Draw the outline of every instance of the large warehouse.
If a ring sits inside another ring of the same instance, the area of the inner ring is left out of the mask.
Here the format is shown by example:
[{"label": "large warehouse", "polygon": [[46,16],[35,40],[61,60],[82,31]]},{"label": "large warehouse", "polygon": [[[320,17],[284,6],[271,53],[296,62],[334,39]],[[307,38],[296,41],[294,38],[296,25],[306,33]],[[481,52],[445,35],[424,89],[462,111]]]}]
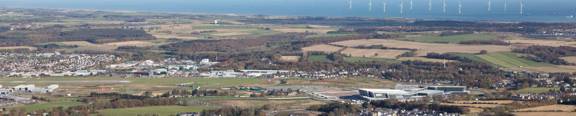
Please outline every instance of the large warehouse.
[{"label": "large warehouse", "polygon": [[469,92],[466,86],[428,86],[428,87],[416,89],[404,89],[406,90],[400,89],[359,89],[359,95],[363,98],[369,101],[380,100],[392,99],[405,100],[409,100],[416,99],[428,96],[436,95],[455,94],[468,94]]}]

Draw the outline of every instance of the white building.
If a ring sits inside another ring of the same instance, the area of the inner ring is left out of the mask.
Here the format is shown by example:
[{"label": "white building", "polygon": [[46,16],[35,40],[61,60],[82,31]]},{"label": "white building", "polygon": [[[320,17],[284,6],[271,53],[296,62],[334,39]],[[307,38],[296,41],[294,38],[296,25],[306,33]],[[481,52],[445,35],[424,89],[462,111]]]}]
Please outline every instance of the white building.
[{"label": "white building", "polygon": [[258,77],[266,75],[272,75],[280,73],[285,73],[290,71],[280,70],[241,70],[242,72],[246,74],[246,76],[253,77]]},{"label": "white building", "polygon": [[403,90],[387,89],[359,89],[359,94],[365,99],[370,100],[368,101],[378,100],[397,99],[406,99],[412,96],[414,94]]},{"label": "white building", "polygon": [[414,100],[422,98],[422,97],[438,95],[455,94],[468,94],[469,92],[466,87],[467,86],[427,86],[429,87],[421,88],[413,88],[411,87],[399,89],[359,89],[359,95],[363,98],[370,101],[377,100],[397,99],[400,100]]},{"label": "white building", "polygon": [[[21,92],[38,93],[50,93],[54,91],[59,88],[59,85],[53,84],[46,87],[36,87],[35,85],[31,84],[29,85],[20,85],[13,87],[11,92]],[[1,94],[1,90],[0,92]]]},{"label": "white building", "polygon": [[232,71],[234,70],[229,70],[227,71],[212,71],[205,73],[201,73],[200,76],[206,77],[223,78],[232,78],[239,77],[243,75],[243,73]]},{"label": "white building", "polygon": [[445,95],[446,94],[466,94],[470,93],[467,89],[467,87],[465,86],[429,86],[425,89],[430,90],[443,91]]}]

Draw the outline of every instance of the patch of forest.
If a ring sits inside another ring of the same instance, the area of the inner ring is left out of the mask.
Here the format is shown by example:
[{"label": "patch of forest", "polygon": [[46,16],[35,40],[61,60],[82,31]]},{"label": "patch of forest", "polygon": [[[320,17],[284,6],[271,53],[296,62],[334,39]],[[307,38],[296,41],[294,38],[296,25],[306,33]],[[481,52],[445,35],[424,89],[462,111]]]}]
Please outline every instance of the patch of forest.
[{"label": "patch of forest", "polygon": [[75,41],[87,41],[93,43],[104,43],[124,41],[139,40],[151,40],[156,38],[142,30],[116,29],[81,29],[68,31],[64,31],[64,29],[56,28],[51,28],[49,29],[44,29],[21,31],[11,31],[0,33],[0,46],[12,46],[33,45],[41,43],[52,42]]},{"label": "patch of forest", "polygon": [[562,46],[558,47],[542,46],[532,46],[522,49],[515,49],[514,52],[528,54],[528,56],[524,56],[527,58],[534,61],[554,64],[561,65],[570,65],[572,64],[568,62],[561,58],[562,57],[572,56],[576,56],[576,47]]}]

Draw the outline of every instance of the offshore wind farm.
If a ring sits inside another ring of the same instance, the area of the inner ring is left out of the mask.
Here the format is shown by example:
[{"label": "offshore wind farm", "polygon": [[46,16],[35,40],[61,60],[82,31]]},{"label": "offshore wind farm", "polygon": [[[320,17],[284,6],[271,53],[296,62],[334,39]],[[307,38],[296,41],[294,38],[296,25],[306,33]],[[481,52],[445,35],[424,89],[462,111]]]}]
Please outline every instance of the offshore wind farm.
[{"label": "offshore wind farm", "polygon": [[[167,0],[163,1],[147,0],[141,0],[136,2],[132,0],[114,0],[126,3],[124,4],[106,4],[106,0],[45,0],[41,1],[33,0],[0,0],[4,2],[6,6],[16,7],[21,6],[39,8],[80,9],[110,10],[164,12],[204,13],[217,14],[260,15],[303,16],[353,17],[390,18],[409,18],[431,20],[443,20],[447,19],[454,20],[482,20],[505,21],[532,21],[573,22],[576,14],[576,1],[572,0],[467,0],[250,0],[240,1],[218,0]],[[221,8],[226,6],[226,10]]]}]

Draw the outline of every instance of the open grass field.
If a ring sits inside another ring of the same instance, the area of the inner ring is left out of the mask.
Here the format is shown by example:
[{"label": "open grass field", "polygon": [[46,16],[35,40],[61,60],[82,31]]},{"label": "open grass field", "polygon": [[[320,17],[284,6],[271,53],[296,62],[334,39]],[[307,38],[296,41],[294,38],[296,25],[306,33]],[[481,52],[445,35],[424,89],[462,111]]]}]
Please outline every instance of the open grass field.
[{"label": "open grass field", "polygon": [[27,49],[33,51],[37,50],[37,48],[36,47],[28,46],[13,46],[11,47],[0,47],[0,50],[10,50],[23,49]]},{"label": "open grass field", "polygon": [[321,34],[325,34],[328,32],[332,31],[336,31],[336,29],[328,26],[312,25],[295,25],[297,26],[291,25],[279,25],[277,26],[273,26],[271,29],[275,31],[287,33],[295,33],[293,32],[300,33],[304,33],[304,32]]},{"label": "open grass field", "polygon": [[276,33],[278,31],[271,30],[267,30],[261,27],[256,25],[236,24],[208,24],[212,21],[194,21],[196,22],[181,24],[170,24],[160,25],[158,30],[154,30],[147,32],[158,38],[164,39],[173,38],[187,40],[203,39],[211,37],[217,37],[220,39],[230,39],[234,38],[238,36],[248,36],[248,35],[252,36],[272,34]]},{"label": "open grass field", "polygon": [[217,104],[221,106],[240,107],[250,108],[253,107],[261,107],[265,105],[270,105],[275,106],[280,109],[304,109],[310,107],[308,106],[324,104],[324,102],[308,99],[304,99],[306,100],[218,100],[210,101],[211,104]]},{"label": "open grass field", "polygon": [[517,116],[574,116],[574,115],[576,112],[514,112],[513,114]]},{"label": "open grass field", "polygon": [[509,100],[488,100],[486,101],[455,101],[452,103],[441,103],[444,105],[459,106],[463,107],[476,108],[492,108],[509,104],[513,103],[515,101]]},{"label": "open grass field", "polygon": [[501,52],[497,53],[491,53],[482,55],[462,53],[451,53],[451,54],[463,57],[470,59],[474,61],[486,63],[501,67],[510,70],[532,71],[539,72],[576,72],[576,66],[558,65],[549,64],[545,63],[541,63],[522,58],[517,55],[518,54],[507,52]]},{"label": "open grass field", "polygon": [[327,62],[331,61],[327,58],[327,55],[312,55],[308,56],[308,57],[307,61],[312,62]]},{"label": "open grass field", "polygon": [[205,109],[205,107],[185,106],[152,106],[148,107],[141,107],[133,108],[113,109],[109,109],[98,111],[98,113],[107,116],[128,116],[147,115],[168,116],[173,116],[179,113],[184,112],[199,112]]},{"label": "open grass field", "polygon": [[132,41],[116,42],[100,44],[96,44],[85,41],[69,41],[65,42],[55,42],[55,44],[58,44],[70,46],[78,46],[78,48],[68,48],[64,50],[67,51],[72,51],[77,50],[81,51],[86,50],[108,51],[113,51],[117,49],[119,47],[126,46],[145,47],[149,47],[163,45],[160,43],[156,43],[148,41]]},{"label": "open grass field", "polygon": [[305,52],[317,52],[332,53],[337,52],[343,49],[343,48],[331,45],[323,44],[319,44],[321,45],[315,45],[302,48],[302,51]]},{"label": "open grass field", "polygon": [[500,38],[497,35],[488,33],[480,33],[478,34],[472,34],[454,35],[448,36],[428,35],[424,35],[411,37],[401,38],[398,40],[403,40],[419,42],[432,43],[458,43],[466,41],[477,40],[495,40]]},{"label": "open grass field", "polygon": [[363,49],[351,48],[347,48],[343,50],[340,53],[353,57],[363,57],[376,58],[380,58],[395,59],[399,56],[409,51],[405,50],[396,50],[378,49]]},{"label": "open grass field", "polygon": [[558,91],[560,89],[558,88],[550,88],[540,87],[536,88],[530,87],[532,88],[527,88],[521,89],[515,92],[517,92],[521,94],[530,94],[528,93],[537,94],[547,92],[552,91],[550,90],[554,91]]},{"label": "open grass field", "polygon": [[175,86],[182,83],[192,83],[200,86],[207,87],[222,87],[235,86],[245,84],[265,84],[264,80],[253,78],[125,78],[103,77],[51,77],[49,78],[0,78],[0,84],[3,85],[33,84],[43,85],[54,84],[61,84],[65,85],[69,84],[73,85],[74,84],[84,85],[89,84],[133,84],[155,86]]},{"label": "open grass field", "polygon": [[380,62],[395,63],[399,62],[398,60],[385,58],[375,58],[359,57],[346,57],[345,56],[344,61],[353,63],[370,62]]},{"label": "open grass field", "polygon": [[501,52],[497,53],[492,53],[481,55],[477,55],[484,60],[496,65],[507,68],[513,68],[532,67],[547,66],[551,66],[551,64],[541,63],[522,58],[517,54],[508,52]]},{"label": "open grass field", "polygon": [[569,57],[562,57],[562,59],[570,63],[575,63],[576,65],[576,56],[571,56]]},{"label": "open grass field", "polygon": [[205,88],[214,88],[233,87],[243,85],[261,85],[263,86],[273,84],[268,81],[254,78],[124,78],[102,77],[51,77],[49,78],[0,78],[0,85],[9,86],[14,86],[22,84],[34,84],[37,86],[46,86],[52,84],[57,84],[61,86],[54,94],[61,94],[61,95],[70,93],[74,96],[88,94],[92,92],[98,92],[102,91],[102,88],[106,88],[106,92],[116,92],[130,94],[140,94],[145,91],[149,91],[155,94],[159,94],[173,89],[184,83],[191,84]]},{"label": "open grass field", "polygon": [[299,61],[301,57],[299,56],[281,56],[280,59],[281,61],[288,62],[298,62]]},{"label": "open grass field", "polygon": [[430,62],[435,62],[439,63],[448,62],[455,62],[457,61],[450,60],[436,59],[421,57],[402,57],[397,60],[404,61],[415,61]]},{"label": "open grass field", "polygon": [[38,103],[29,105],[17,106],[14,108],[20,108],[25,110],[28,112],[42,110],[52,110],[52,108],[61,107],[65,108],[73,106],[75,106],[83,104],[83,103],[77,101],[77,99],[73,98],[58,98],[56,99],[51,99],[51,101],[49,102]]},{"label": "open grass field", "polygon": [[558,47],[561,46],[569,46],[576,47],[576,41],[571,41],[553,40],[545,40],[531,39],[522,38],[518,39],[508,40],[509,42],[515,46],[524,47],[535,45],[546,46]]},{"label": "open grass field", "polygon": [[514,111],[519,112],[574,112],[572,113],[576,114],[575,110],[576,112],[576,106],[572,105],[546,105],[548,106],[542,106],[529,108],[519,109]]},{"label": "open grass field", "polygon": [[287,86],[288,85],[296,85],[317,86],[336,87],[341,88],[356,88],[354,89],[361,88],[390,88],[395,87],[396,83],[392,81],[384,80],[372,78],[344,78],[346,79],[330,80],[288,80]]},{"label": "open grass field", "polygon": [[470,45],[450,44],[428,43],[417,42],[403,41],[396,40],[374,39],[366,39],[364,40],[354,40],[335,42],[331,44],[333,44],[352,47],[357,46],[361,46],[380,45],[391,48],[396,48],[413,49],[417,50],[418,56],[423,56],[429,53],[478,53],[484,49],[490,53],[497,52],[507,52],[512,50],[508,46],[488,45]]}]

